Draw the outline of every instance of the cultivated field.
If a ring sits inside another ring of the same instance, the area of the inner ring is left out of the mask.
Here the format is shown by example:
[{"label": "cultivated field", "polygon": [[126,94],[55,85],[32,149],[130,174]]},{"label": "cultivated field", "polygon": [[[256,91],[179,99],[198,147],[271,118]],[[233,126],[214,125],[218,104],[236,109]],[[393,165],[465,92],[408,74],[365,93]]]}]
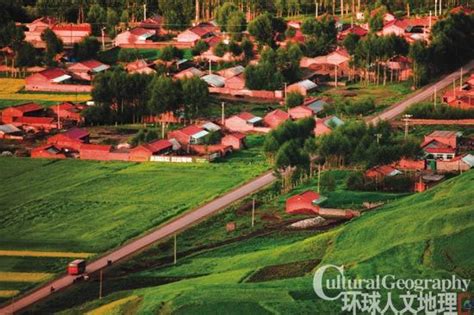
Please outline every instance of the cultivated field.
[{"label": "cultivated field", "polygon": [[37,102],[45,106],[52,105],[58,102],[68,101],[77,102],[83,102],[91,99],[90,95],[82,93],[77,94],[71,93],[47,93],[33,92],[35,93],[21,91],[25,84],[24,79],[0,78],[0,109],[9,106],[32,101]]},{"label": "cultivated field", "polygon": [[[292,233],[288,231],[248,239],[196,253],[178,260],[177,266],[152,267],[140,270],[146,256],[135,262],[136,273],[130,273],[130,263],[125,266],[121,277],[117,277],[116,281],[122,283],[122,291],[109,295],[105,298],[87,303],[67,311],[67,296],[78,296],[90,291],[97,283],[85,283],[58,297],[55,301],[63,307],[56,309],[52,301],[36,306],[32,311],[65,310],[62,314],[73,314],[112,308],[115,314],[141,313],[206,314],[210,313],[241,314],[303,314],[333,314],[335,309],[340,309],[340,302],[329,302],[317,299],[312,287],[313,274],[318,265],[332,264],[345,266],[352,278],[372,278],[376,275],[392,274],[399,278],[448,278],[455,274],[461,278],[474,279],[474,256],[469,249],[474,232],[472,203],[474,192],[470,187],[474,177],[474,172],[469,172],[445,182],[431,190],[395,201],[376,211],[367,213],[352,222],[326,232],[302,232]],[[127,285],[132,289],[123,292]],[[396,296],[401,292],[391,291]]]},{"label": "cultivated field", "polygon": [[[65,269],[66,263],[74,258],[86,258],[114,247],[182,213],[208,201],[238,185],[262,173],[268,167],[260,152],[261,138],[250,138],[251,148],[245,152],[235,154],[233,158],[216,164],[188,165],[144,163],[104,163],[73,160],[54,161],[7,158],[0,159],[0,179],[2,186],[0,201],[2,208],[0,240],[0,290],[24,290],[45,279],[33,274],[40,273],[54,274]],[[31,272],[31,278],[23,274],[10,275],[11,272]]]}]

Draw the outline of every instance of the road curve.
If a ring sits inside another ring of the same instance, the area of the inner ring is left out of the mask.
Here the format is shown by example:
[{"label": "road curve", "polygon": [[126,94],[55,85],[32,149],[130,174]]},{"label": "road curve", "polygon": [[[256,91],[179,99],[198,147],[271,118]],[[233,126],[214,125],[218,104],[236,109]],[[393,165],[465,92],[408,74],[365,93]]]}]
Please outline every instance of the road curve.
[{"label": "road curve", "polygon": [[[270,184],[276,179],[272,173],[268,172],[261,176],[218,198],[194,210],[190,211],[159,228],[108,253],[94,261],[90,262],[87,267],[86,272],[91,273],[98,271],[107,267],[108,260],[116,262],[126,257],[131,255],[148,246],[188,227],[226,207],[232,203]],[[73,284],[74,276],[65,275],[49,283],[22,297],[10,304],[0,309],[0,314],[12,314],[33,304],[51,294],[51,287],[54,287],[56,292],[65,288]]]},{"label": "road curve", "polygon": [[[418,91],[411,95],[407,98],[402,101],[391,106],[387,109],[379,114],[373,117],[369,117],[367,120],[368,123],[374,124],[382,120],[391,120],[395,118],[404,112],[408,107],[412,105],[420,102],[428,98],[434,94],[434,90],[436,86],[437,91],[440,91],[448,86],[452,83],[454,79],[459,79],[461,68],[452,73],[443,77],[438,81]],[[474,68],[474,59],[469,62],[462,67],[463,73],[467,73]]]}]

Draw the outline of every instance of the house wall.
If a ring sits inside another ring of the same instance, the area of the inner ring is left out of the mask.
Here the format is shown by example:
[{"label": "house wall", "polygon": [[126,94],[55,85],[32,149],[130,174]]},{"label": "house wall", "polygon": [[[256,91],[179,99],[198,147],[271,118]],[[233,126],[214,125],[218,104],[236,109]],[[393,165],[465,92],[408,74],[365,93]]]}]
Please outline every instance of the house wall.
[{"label": "house wall", "polygon": [[239,89],[241,90],[235,89],[231,89],[226,87],[220,88],[213,87],[209,87],[209,93],[222,94],[227,95],[238,96],[267,99],[268,100],[282,100],[283,96],[281,91],[271,91],[257,90]]},{"label": "house wall", "polygon": [[238,150],[242,149],[244,145],[244,141],[237,138],[233,136],[227,135],[221,139],[221,144],[228,146],[231,146],[234,150]]},{"label": "house wall", "polygon": [[288,111],[291,118],[296,119],[300,119],[304,118],[311,117],[313,116],[313,112],[300,106],[296,106],[298,107],[290,108],[289,111]]},{"label": "house wall", "polygon": [[461,160],[453,161],[446,161],[438,160],[436,165],[438,173],[439,172],[456,172],[462,170],[462,171],[466,171],[470,169],[469,165],[468,165]]},{"label": "house wall", "polygon": [[178,37],[175,39],[179,42],[194,42],[200,39],[202,39],[198,35],[188,30],[186,30],[176,36]]},{"label": "house wall", "polygon": [[235,76],[231,78],[230,78],[225,81],[225,88],[236,90],[241,90],[245,88],[245,80],[240,76]]},{"label": "house wall", "polygon": [[91,160],[106,161],[110,160],[109,153],[108,151],[100,150],[91,150],[81,149],[80,152],[80,159],[87,160]]},{"label": "house wall", "polygon": [[27,80],[25,87],[25,90],[30,91],[56,92],[60,92],[81,93],[89,93],[93,90],[91,85],[86,85],[64,84],[55,84],[47,82],[42,82],[32,83]]},{"label": "house wall", "polygon": [[129,159],[130,161],[141,162],[149,161],[152,154],[147,150],[143,148],[139,147],[136,148],[131,150],[129,155]]}]

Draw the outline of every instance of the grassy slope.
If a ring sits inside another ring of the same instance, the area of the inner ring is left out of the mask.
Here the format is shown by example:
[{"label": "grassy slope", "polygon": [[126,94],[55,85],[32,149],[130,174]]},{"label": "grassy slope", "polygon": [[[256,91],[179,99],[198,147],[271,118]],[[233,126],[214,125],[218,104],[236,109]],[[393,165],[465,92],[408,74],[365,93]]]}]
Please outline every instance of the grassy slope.
[{"label": "grassy slope", "polygon": [[237,314],[275,312],[288,314],[293,313],[334,313],[334,304],[317,301],[312,289],[312,272],[302,270],[302,277],[288,277],[289,272],[281,274],[281,280],[257,282],[248,282],[249,276],[262,268],[293,262],[299,262],[311,259],[322,259],[322,263],[345,264],[353,276],[373,276],[378,273],[391,273],[401,277],[446,277],[453,273],[470,279],[474,279],[474,257],[468,248],[474,234],[473,221],[474,212],[472,208],[474,172],[469,172],[457,178],[452,179],[429,191],[396,201],[377,211],[365,214],[360,218],[335,230],[288,243],[280,239],[258,238],[223,247],[181,260],[177,266],[143,272],[139,275],[146,277],[178,275],[182,277],[188,276],[192,278],[165,285],[116,293],[101,301],[95,301],[65,312],[74,313],[92,309],[129,295],[135,295],[142,298],[137,310],[143,314],[172,311],[181,314],[192,314],[215,313]]}]

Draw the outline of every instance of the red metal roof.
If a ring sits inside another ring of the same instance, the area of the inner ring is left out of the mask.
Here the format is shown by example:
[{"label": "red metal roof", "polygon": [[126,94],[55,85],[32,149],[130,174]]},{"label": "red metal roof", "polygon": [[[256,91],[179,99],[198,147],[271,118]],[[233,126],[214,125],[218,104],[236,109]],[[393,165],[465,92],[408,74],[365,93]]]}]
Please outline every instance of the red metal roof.
[{"label": "red metal roof", "polygon": [[88,136],[89,136],[89,134],[86,130],[78,128],[71,128],[62,135],[64,135],[68,137],[68,138],[75,139],[79,140]]},{"label": "red metal roof", "polygon": [[200,132],[204,130],[203,129],[195,125],[191,125],[189,126],[179,130],[180,131],[185,134],[189,136],[191,136]]},{"label": "red metal roof", "polygon": [[52,27],[52,30],[55,31],[65,31],[78,32],[76,31],[85,32],[91,32],[92,30],[91,25],[87,23],[82,23],[84,24],[57,24]]},{"label": "red metal roof", "polygon": [[246,138],[246,135],[242,133],[238,132],[234,132],[230,134],[227,136],[231,136],[236,138],[240,140]]},{"label": "red metal roof", "polygon": [[152,31],[147,29],[141,28],[135,28],[131,30],[130,29],[130,33],[136,36],[140,36],[144,35],[149,34],[154,31]]},{"label": "red metal roof", "polygon": [[143,144],[143,146],[153,153],[161,151],[165,149],[172,148],[172,146],[173,146],[171,142],[167,140],[156,140],[152,142],[147,144]]},{"label": "red metal roof", "polygon": [[22,116],[17,122],[25,124],[52,124],[54,120],[54,118],[48,117],[34,117]]},{"label": "red metal roof", "polygon": [[255,117],[256,117],[256,116],[248,112],[243,112],[237,115],[236,116],[240,118],[245,120],[249,120]]},{"label": "red metal roof", "polygon": [[208,27],[202,26],[196,26],[189,29],[189,31],[190,31],[201,37],[202,37],[210,33],[211,31]]},{"label": "red metal roof", "polygon": [[291,197],[286,200],[286,212],[292,214],[315,215],[317,215],[319,211],[319,206],[314,205],[313,202],[319,199],[321,197],[318,193],[311,191],[307,191]]},{"label": "red metal roof", "polygon": [[64,75],[66,75],[66,72],[63,70],[59,68],[49,68],[38,73],[40,74],[46,78],[46,79],[51,80],[58,78]]},{"label": "red metal roof", "polygon": [[90,69],[93,69],[101,66],[104,65],[104,64],[96,60],[90,59],[92,60],[82,61],[77,63],[79,63]]},{"label": "red metal roof", "polygon": [[15,109],[23,113],[33,112],[38,111],[43,109],[39,104],[32,102],[31,103],[27,103],[15,106],[10,107],[14,109]]}]

